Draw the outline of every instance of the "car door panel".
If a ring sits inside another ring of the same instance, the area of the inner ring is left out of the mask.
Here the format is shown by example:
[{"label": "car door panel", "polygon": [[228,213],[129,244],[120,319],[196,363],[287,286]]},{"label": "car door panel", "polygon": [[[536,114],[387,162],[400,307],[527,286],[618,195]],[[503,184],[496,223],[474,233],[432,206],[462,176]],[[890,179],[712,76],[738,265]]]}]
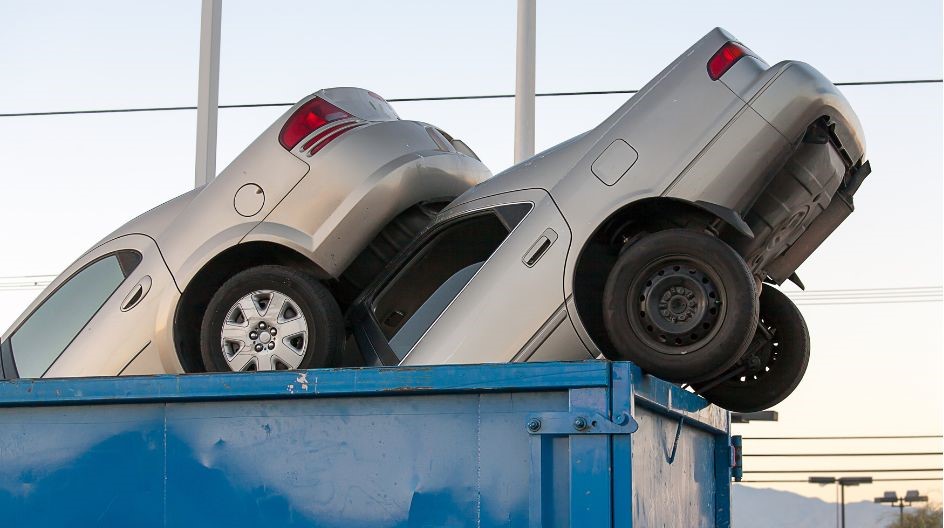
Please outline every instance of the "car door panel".
[{"label": "car door panel", "polygon": [[[128,273],[122,282],[42,377],[114,376],[121,372],[152,343],[157,327],[158,316],[170,288],[172,293],[176,293],[176,287],[154,241],[145,235],[125,235],[103,245],[95,251],[100,256],[117,251],[132,250],[143,255],[140,264]],[[151,362],[149,371],[137,372],[151,374],[163,373],[163,368],[158,368]]]},{"label": "car door panel", "polygon": [[546,191],[533,189],[477,201],[450,212],[450,216],[458,216],[475,207],[494,207],[526,200],[534,203],[534,207],[479,269],[420,339],[401,363],[405,365],[427,364],[505,362],[511,361],[557,311],[564,301],[561,278],[570,242],[570,229]]}]

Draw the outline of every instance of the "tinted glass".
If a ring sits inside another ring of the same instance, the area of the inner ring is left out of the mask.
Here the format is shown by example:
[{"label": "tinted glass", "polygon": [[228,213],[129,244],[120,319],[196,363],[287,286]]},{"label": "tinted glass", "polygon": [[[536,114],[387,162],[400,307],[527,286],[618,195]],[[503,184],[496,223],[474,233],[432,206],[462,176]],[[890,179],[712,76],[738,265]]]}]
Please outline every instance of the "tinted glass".
[{"label": "tinted glass", "polygon": [[44,301],[11,337],[11,345],[18,376],[25,378],[39,378],[72,341],[125,278],[117,256],[113,255],[97,261],[77,273]]},{"label": "tinted glass", "polygon": [[409,351],[442,313],[463,288],[472,278],[485,261],[481,261],[461,269],[444,282],[416,311],[413,316],[403,324],[390,341],[390,347],[401,361]]},{"label": "tinted glass", "polygon": [[417,251],[375,300],[374,305],[374,315],[395,354],[402,360],[508,235],[509,230],[495,214],[487,213],[460,220],[445,228]]}]

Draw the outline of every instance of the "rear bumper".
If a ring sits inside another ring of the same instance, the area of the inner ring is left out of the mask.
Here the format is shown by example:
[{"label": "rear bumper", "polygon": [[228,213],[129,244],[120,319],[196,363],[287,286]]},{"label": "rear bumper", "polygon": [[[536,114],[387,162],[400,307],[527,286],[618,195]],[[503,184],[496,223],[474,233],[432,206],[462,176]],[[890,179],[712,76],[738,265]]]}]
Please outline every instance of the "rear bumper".
[{"label": "rear bumper", "polygon": [[[741,60],[721,81],[746,102],[754,112],[782,136],[790,146],[794,168],[788,163],[777,175],[752,207],[746,219],[758,236],[755,240],[743,242],[739,248],[755,272],[763,272],[777,283],[783,283],[853,211],[853,195],[870,169],[866,157],[866,147],[861,123],[847,100],[832,82],[809,64],[787,60],[768,68],[757,60]],[[808,156],[811,146],[803,145],[805,136],[807,142],[830,144],[831,157],[822,158],[828,151],[822,149],[813,157]],[[813,123],[822,135],[818,138],[807,137]]]},{"label": "rear bumper", "polygon": [[834,132],[851,166],[864,161],[866,147],[861,123],[847,100],[835,85],[815,68],[802,62],[784,61],[770,68],[750,86],[739,89],[740,94],[753,109],[790,142],[795,143],[802,138],[810,124],[825,116],[834,124]]}]

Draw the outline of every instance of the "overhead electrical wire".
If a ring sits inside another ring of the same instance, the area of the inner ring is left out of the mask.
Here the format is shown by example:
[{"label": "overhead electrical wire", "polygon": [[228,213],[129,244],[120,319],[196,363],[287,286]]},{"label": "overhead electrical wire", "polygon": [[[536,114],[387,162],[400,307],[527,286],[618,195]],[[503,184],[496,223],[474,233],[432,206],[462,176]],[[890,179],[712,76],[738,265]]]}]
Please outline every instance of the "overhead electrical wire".
[{"label": "overhead electrical wire", "polygon": [[944,452],[936,451],[934,452],[905,452],[883,453],[745,453],[741,455],[744,457],[888,457],[911,456],[937,456],[944,455]]},{"label": "overhead electrical wire", "polygon": [[[152,107],[82,110],[33,112],[0,113],[0,117],[28,117],[91,114],[174,111],[196,110],[197,106],[170,106],[168,107]],[[492,94],[488,95],[446,96],[394,98],[387,99],[388,102],[421,102],[475,100],[504,99],[514,98],[515,94]],[[867,81],[856,81],[833,83],[837,86],[869,86],[892,85],[935,84],[943,83],[943,79],[905,79],[901,80]],[[601,95],[630,94],[638,93],[638,89],[621,90],[553,92],[536,93],[535,97],[555,97]],[[287,103],[265,103],[218,105],[220,109],[283,107],[294,106],[294,102]]]},{"label": "overhead electrical wire", "polygon": [[[797,479],[760,479],[758,480],[744,480],[735,483],[801,483],[823,485],[818,483],[811,483],[807,480]],[[872,482],[893,482],[916,481],[941,481],[941,478],[927,477],[917,477],[915,478],[882,478],[872,479]]]},{"label": "overhead electrical wire", "polygon": [[781,436],[775,437],[753,436],[743,436],[742,440],[800,440],[875,440],[898,439],[943,439],[944,435],[937,434],[935,435],[869,435],[831,436]]},{"label": "overhead electrical wire", "polygon": [[904,473],[927,472],[939,472],[944,471],[944,468],[877,468],[873,469],[797,469],[775,470],[745,470],[744,474],[789,474],[793,473],[818,474],[861,473]]},{"label": "overhead electrical wire", "polygon": [[799,306],[866,304],[888,304],[934,302],[944,302],[944,289],[940,286],[923,286],[921,287],[878,288],[869,289],[863,288],[840,290],[819,290],[791,291],[786,294]]}]

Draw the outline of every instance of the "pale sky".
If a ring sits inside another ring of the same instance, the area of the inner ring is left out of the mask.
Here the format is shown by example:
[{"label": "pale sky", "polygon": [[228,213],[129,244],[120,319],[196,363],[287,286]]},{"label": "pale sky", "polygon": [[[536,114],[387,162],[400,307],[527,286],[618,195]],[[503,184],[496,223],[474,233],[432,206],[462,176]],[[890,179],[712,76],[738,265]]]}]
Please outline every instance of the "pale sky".
[{"label": "pale sky", "polygon": [[[544,2],[538,4],[537,91],[544,92],[638,88],[713,26],[723,26],[771,63],[790,58],[811,63],[836,82],[942,77],[942,9],[940,1],[801,1],[757,4],[601,2]],[[293,102],[325,86],[363,86],[388,98],[509,93],[514,89],[515,1],[423,2],[259,2],[223,0],[220,103]],[[1,277],[58,273],[94,242],[133,216],[193,186],[195,111],[0,119],[0,172],[4,190],[0,217]],[[169,2],[0,2],[0,113],[195,105],[199,26],[199,1]],[[863,121],[873,172],[856,196],[856,212],[799,271],[812,290],[942,285],[942,87],[931,85],[842,88]],[[812,336],[812,359],[804,381],[791,398],[778,406],[779,423],[735,426],[735,433],[751,436],[937,434],[943,431],[942,303],[803,306]],[[512,163],[513,104],[511,100],[395,103],[401,117],[431,122],[467,142],[496,174]],[[537,99],[537,145],[539,151],[595,126],[626,99],[623,95]],[[218,167],[222,168],[285,109],[221,110]],[[748,469],[942,467],[939,457],[748,460]],[[798,443],[746,442],[745,452],[940,451],[941,441]],[[941,482],[884,482],[847,491],[848,500],[868,500],[886,490],[921,489],[940,501]],[[5,329],[39,291],[0,291],[0,328]],[[833,500],[833,489],[790,483],[779,488]],[[906,475],[875,473],[876,478]]]}]

